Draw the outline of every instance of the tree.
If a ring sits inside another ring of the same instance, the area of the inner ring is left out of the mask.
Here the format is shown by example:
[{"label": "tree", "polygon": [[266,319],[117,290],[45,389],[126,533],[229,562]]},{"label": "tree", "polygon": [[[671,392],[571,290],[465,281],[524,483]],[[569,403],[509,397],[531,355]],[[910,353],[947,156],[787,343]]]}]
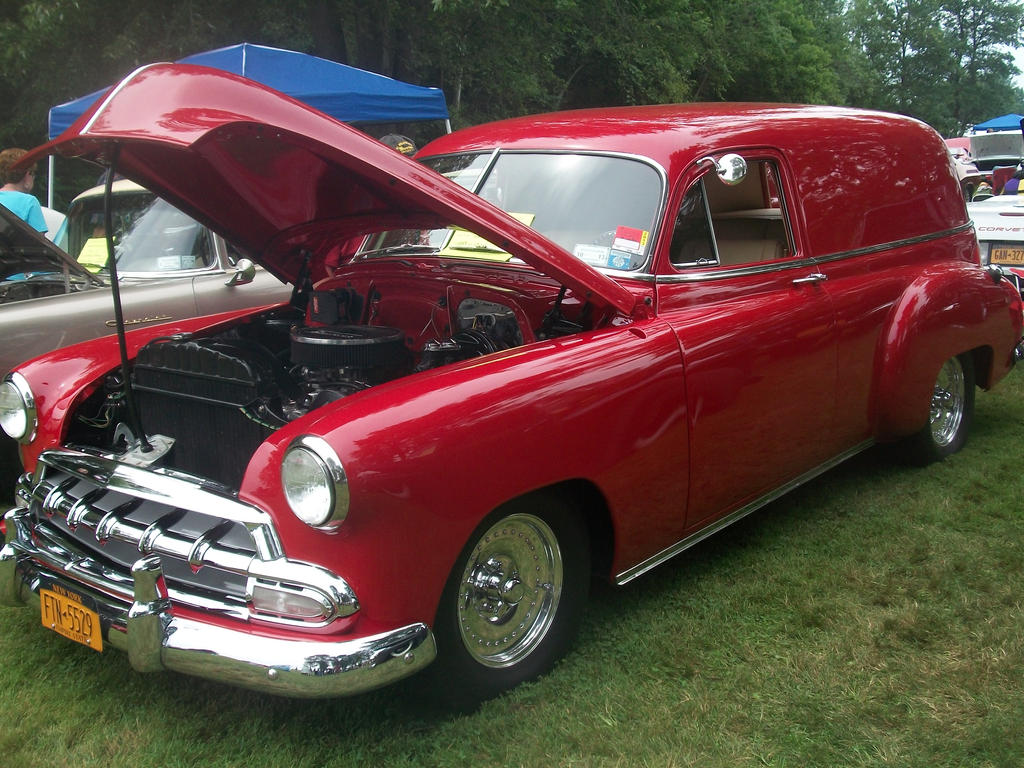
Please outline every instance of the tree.
[{"label": "tree", "polygon": [[459,117],[472,122],[523,113],[564,108],[687,100],[694,93],[689,73],[695,54],[689,27],[688,0],[526,0],[435,0],[427,56],[441,68],[441,80]]},{"label": "tree", "polygon": [[49,107],[111,84],[140,65],[245,41],[304,51],[411,82],[444,88],[456,126],[538,111],[578,107],[701,100],[791,101],[876,107],[914,115],[949,133],[994,114],[1024,110],[1008,48],[1021,44],[1022,0],[749,0],[738,4],[715,0],[294,0],[285,7],[275,0],[214,0],[126,4],[109,0],[0,0],[0,98],[9,108],[0,128],[0,146],[32,146],[44,140]]},{"label": "tree", "polygon": [[864,105],[911,114],[929,123],[947,135],[957,134],[970,124],[1004,112],[1019,111],[1024,94],[1011,83],[1014,70],[1009,50],[1020,45],[1024,8],[1018,0],[855,0],[850,13],[853,38],[872,70],[880,76],[858,95]]},{"label": "tree", "polygon": [[434,0],[436,41],[429,58],[442,64],[444,83],[460,116],[472,120],[544,109],[716,99],[804,101],[821,103],[841,101],[845,94],[844,83],[837,74],[837,62],[850,60],[852,47],[843,25],[842,0],[750,0],[745,3],[722,3],[715,0],[516,0]]},{"label": "tree", "polygon": [[1006,47],[1014,48],[1024,42],[1021,26],[1024,19],[1024,8],[1017,2],[994,0],[983,4],[966,0],[947,0],[941,9],[942,27],[945,34],[943,47],[949,51],[950,75],[949,83],[950,105],[958,133],[969,126],[999,114],[1023,111],[1017,108],[993,111],[993,106],[1003,104],[1010,106],[1022,104],[1022,92],[1011,84],[1017,72]]},{"label": "tree", "polygon": [[[269,34],[260,30],[272,30],[276,44],[308,46],[306,13],[281,17],[279,6],[269,0],[211,0],[204,2],[122,4],[101,0],[0,0],[0,103],[12,105],[0,126],[0,146],[32,147],[46,140],[49,108],[112,84],[145,63],[178,59],[189,54]],[[88,167],[77,174],[59,174],[61,185],[54,198],[63,206],[81,189],[85,178],[96,179],[96,170]],[[37,184],[36,193],[44,196],[44,185]],[[300,2],[295,7],[305,13],[306,7]]]},{"label": "tree", "polygon": [[724,3],[706,0],[695,14],[699,59],[697,70],[698,98],[746,101],[791,101],[815,103],[842,103],[845,99],[844,83],[838,75],[839,64],[849,58],[850,44],[844,32],[840,3],[833,0],[751,0],[745,3]]}]

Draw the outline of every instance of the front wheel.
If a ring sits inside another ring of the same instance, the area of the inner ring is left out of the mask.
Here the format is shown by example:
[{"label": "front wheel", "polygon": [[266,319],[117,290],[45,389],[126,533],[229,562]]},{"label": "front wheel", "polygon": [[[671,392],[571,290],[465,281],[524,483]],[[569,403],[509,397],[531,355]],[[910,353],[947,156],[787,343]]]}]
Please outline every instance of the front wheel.
[{"label": "front wheel", "polygon": [[938,374],[932,393],[928,424],[908,441],[909,457],[914,463],[925,464],[940,460],[960,450],[966,442],[973,416],[975,389],[975,377],[972,357],[966,353],[951,358],[945,362]]},{"label": "front wheel", "polygon": [[443,686],[442,695],[453,703],[465,705],[486,699],[547,671],[568,648],[577,629],[589,588],[589,545],[587,533],[577,513],[548,498],[507,506],[488,517],[471,537],[454,568],[443,593],[436,624],[438,657],[433,666],[435,684]]}]

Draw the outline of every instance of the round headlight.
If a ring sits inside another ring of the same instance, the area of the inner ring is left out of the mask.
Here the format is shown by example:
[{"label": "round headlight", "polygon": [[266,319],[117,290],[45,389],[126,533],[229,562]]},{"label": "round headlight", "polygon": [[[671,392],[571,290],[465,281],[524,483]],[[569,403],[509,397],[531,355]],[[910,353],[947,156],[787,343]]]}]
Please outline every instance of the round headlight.
[{"label": "round headlight", "polygon": [[30,442],[34,438],[37,425],[34,398],[26,380],[16,372],[8,375],[0,386],[0,426],[8,436],[22,443]]},{"label": "round headlight", "polygon": [[293,513],[305,523],[313,527],[334,527],[344,520],[348,510],[348,491],[347,478],[341,463],[334,451],[324,440],[309,435],[296,438],[286,452],[281,467],[281,480],[286,499]]}]

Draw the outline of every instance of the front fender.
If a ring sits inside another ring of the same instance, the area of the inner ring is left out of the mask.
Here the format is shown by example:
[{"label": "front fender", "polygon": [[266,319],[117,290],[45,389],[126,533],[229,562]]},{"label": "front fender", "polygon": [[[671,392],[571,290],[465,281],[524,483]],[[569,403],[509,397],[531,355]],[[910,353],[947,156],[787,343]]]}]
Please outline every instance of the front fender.
[{"label": "front fender", "polygon": [[1020,295],[1005,281],[995,282],[989,274],[971,265],[958,265],[953,267],[927,271],[912,282],[895,305],[879,338],[875,379],[876,438],[885,441],[913,434],[927,423],[933,387],[939,370],[947,359],[965,352],[974,352],[978,385],[988,388],[1008,373],[1014,363],[1014,350],[1021,337],[1022,313]]},{"label": "front fender", "polygon": [[[276,518],[288,557],[317,562],[345,577],[359,598],[362,618],[387,626],[407,623],[409,616],[430,623],[446,579],[470,534],[491,511],[510,500],[565,481],[584,480],[604,495],[615,532],[615,560],[633,564],[661,548],[672,535],[681,536],[685,519],[688,449],[682,365],[678,342],[672,330],[655,321],[531,344],[414,375],[350,395],[282,428],[263,444],[250,463],[240,490],[241,499],[260,505]],[[299,434],[318,434],[335,449],[347,472],[351,502],[348,518],[333,534],[311,529],[292,517],[281,493],[278,468],[287,445]]]}]

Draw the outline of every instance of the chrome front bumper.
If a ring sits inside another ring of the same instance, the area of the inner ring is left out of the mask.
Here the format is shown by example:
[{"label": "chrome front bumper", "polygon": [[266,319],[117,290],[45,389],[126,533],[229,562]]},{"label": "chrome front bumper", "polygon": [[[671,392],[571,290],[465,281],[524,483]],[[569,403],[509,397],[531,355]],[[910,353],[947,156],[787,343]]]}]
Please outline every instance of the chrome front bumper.
[{"label": "chrome front bumper", "polygon": [[30,605],[40,611],[40,590],[62,585],[87,598],[99,614],[104,644],[127,652],[132,667],[141,672],[170,670],[279,695],[310,698],[347,696],[383,686],[414,673],[431,662],[437,653],[433,635],[424,623],[413,624],[380,634],[344,640],[285,639],[255,635],[247,631],[206,623],[174,615],[158,555],[142,555],[131,569],[131,601],[120,599],[115,594],[73,577],[73,564],[54,563],[52,554],[33,543],[30,511],[22,506],[7,511],[5,545],[0,551],[0,605]]}]

